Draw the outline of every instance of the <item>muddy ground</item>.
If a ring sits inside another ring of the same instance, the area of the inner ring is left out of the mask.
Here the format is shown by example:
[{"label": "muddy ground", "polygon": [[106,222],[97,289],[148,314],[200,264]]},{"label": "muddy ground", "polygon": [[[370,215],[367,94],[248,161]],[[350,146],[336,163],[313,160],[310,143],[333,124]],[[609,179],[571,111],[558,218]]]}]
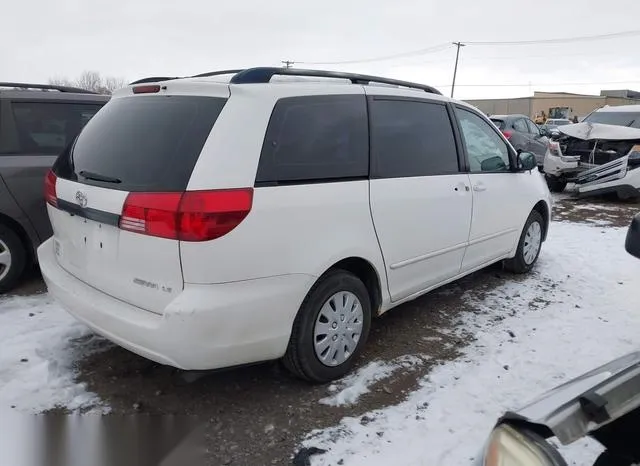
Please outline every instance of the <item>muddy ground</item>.
[{"label": "muddy ground", "polygon": [[[356,366],[360,367],[374,360],[388,361],[403,355],[415,355],[424,359],[424,363],[409,370],[397,371],[390,377],[378,383],[352,407],[328,407],[317,402],[328,394],[328,386],[313,386],[293,378],[275,362],[221,372],[204,374],[186,373],[153,363],[105,342],[105,350],[78,362],[79,379],[108,404],[114,414],[187,414],[200,416],[206,423],[207,465],[250,465],[291,464],[291,458],[305,434],[314,429],[332,426],[345,416],[360,416],[367,412],[400,402],[415,387],[419,380],[432,366],[454,358],[472,335],[455,336],[450,332],[462,312],[472,310],[462,297],[467,292],[478,296],[507,281],[519,279],[495,266],[472,275],[408,304],[403,305],[374,321],[367,347]],[[602,228],[628,226],[632,215],[640,210],[640,204],[612,202],[605,200],[575,201],[568,194],[555,197],[554,220],[596,224]],[[27,294],[42,288],[42,283],[35,277],[20,292]],[[545,289],[540,289],[540,297],[531,305],[544,306]]]}]

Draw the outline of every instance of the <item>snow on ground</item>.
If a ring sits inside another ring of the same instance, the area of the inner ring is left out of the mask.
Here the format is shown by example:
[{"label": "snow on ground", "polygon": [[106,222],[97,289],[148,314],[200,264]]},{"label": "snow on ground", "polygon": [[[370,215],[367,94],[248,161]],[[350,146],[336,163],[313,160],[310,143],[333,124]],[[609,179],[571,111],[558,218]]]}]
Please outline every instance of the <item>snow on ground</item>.
[{"label": "snow on ground", "polygon": [[[637,307],[640,279],[640,261],[628,255],[624,249],[626,229],[554,222],[535,271],[527,278],[506,283],[478,301],[474,296],[466,297],[476,311],[465,314],[457,328],[472,332],[476,339],[456,361],[437,366],[422,382],[422,386],[399,405],[370,413],[366,423],[357,418],[345,418],[337,427],[310,433],[304,445],[328,449],[326,454],[314,457],[313,465],[385,465],[389,464],[447,466],[469,465],[478,453],[495,421],[504,411],[519,407],[559,384],[637,348],[640,325],[640,312]],[[572,464],[587,464],[600,451],[595,442],[582,441],[562,450]]]},{"label": "snow on ground", "polygon": [[38,412],[57,407],[65,407],[72,410],[96,406],[99,402],[95,395],[88,392],[84,386],[75,382],[73,364],[76,353],[77,338],[85,337],[81,343],[83,356],[96,349],[96,338],[88,337],[89,333],[88,329],[64,311],[46,294],[37,294],[29,297],[12,297],[0,298],[0,339],[2,346],[0,353],[0,410],[13,408],[21,412]]},{"label": "snow on ground", "polygon": [[425,354],[418,357],[414,355],[405,355],[388,362],[386,361],[373,361],[344,378],[338,382],[329,386],[329,391],[335,394],[319,400],[320,403],[331,406],[351,405],[357,402],[362,395],[370,391],[369,387],[375,383],[390,377],[393,373],[401,369],[409,370],[423,364],[429,358]]}]

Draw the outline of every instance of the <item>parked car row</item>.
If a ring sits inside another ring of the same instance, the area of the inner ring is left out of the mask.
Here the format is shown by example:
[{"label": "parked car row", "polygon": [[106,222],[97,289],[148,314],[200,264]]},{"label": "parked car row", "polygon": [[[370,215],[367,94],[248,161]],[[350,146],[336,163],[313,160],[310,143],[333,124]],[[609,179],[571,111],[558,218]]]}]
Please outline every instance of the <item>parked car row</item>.
[{"label": "parked car row", "polygon": [[59,154],[76,136],[89,119],[109,100],[108,96],[94,94],[81,89],[59,86],[39,85],[15,83],[0,83],[0,293],[11,290],[28,266],[36,261],[36,249],[40,243],[50,237],[52,233],[43,197],[43,178]]},{"label": "parked car row", "polygon": [[[90,119],[73,144],[67,144],[46,177],[45,197],[54,235],[38,248],[39,265],[50,293],[72,314],[103,336],[144,357],[183,369],[213,369],[281,358],[292,372],[309,381],[323,382],[345,375],[365,344],[372,319],[398,305],[495,262],[503,261],[508,270],[523,274],[534,266],[549,226],[551,198],[531,152],[518,153],[491,121],[470,105],[448,99],[429,86],[354,74],[258,67],[238,72],[216,72],[189,78],[148,78],[122,89]],[[295,76],[297,81],[271,82],[273,76]]]}]

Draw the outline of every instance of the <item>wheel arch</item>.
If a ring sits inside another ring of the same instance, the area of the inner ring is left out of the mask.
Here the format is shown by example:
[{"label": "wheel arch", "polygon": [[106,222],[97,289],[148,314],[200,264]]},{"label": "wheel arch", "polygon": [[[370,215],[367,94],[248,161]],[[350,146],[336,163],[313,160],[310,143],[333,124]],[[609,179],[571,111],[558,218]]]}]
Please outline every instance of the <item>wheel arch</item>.
[{"label": "wheel arch", "polygon": [[29,263],[34,263],[36,259],[35,254],[34,246],[30,237],[28,233],[22,225],[18,222],[12,218],[0,212],[0,225],[3,225],[12,230],[19,238],[26,252]]},{"label": "wheel arch", "polygon": [[549,205],[543,200],[541,200],[535,204],[532,211],[537,211],[542,216],[544,221],[543,240],[544,241],[546,240],[550,222],[551,214],[551,210]]},{"label": "wheel arch", "polygon": [[379,315],[383,300],[382,291],[382,283],[378,272],[371,262],[361,257],[353,256],[342,259],[336,262],[325,270],[318,280],[319,281],[327,273],[333,270],[344,270],[353,274],[363,282],[368,291],[371,303],[372,315],[377,316]]}]

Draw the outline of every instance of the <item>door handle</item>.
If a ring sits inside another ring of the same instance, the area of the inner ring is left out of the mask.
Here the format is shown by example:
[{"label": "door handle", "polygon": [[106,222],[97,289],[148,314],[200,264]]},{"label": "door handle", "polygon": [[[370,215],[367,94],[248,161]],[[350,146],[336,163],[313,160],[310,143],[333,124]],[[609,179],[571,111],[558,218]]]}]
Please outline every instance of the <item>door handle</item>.
[{"label": "door handle", "polygon": [[477,184],[473,186],[473,190],[477,192],[485,191],[487,189],[485,185],[481,184]]}]

